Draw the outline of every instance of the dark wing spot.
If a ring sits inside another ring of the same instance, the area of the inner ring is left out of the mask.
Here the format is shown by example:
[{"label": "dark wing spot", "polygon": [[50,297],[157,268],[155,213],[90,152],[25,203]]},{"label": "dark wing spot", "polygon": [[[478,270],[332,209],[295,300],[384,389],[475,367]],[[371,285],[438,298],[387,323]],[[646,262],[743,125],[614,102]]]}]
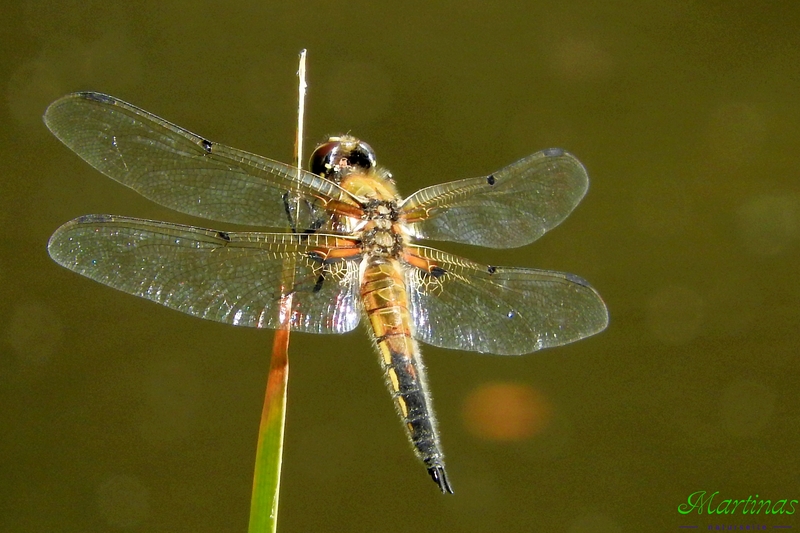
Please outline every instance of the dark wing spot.
[{"label": "dark wing spot", "polygon": [[494,266],[488,266],[487,271],[490,274],[494,274],[496,271],[498,269]]},{"label": "dark wing spot", "polygon": [[117,100],[116,98],[101,93],[93,92],[81,92],[77,94],[82,98],[107,104],[116,104]]},{"label": "dark wing spot", "polygon": [[428,273],[435,278],[438,278],[444,275],[447,271],[441,267],[433,265]]},{"label": "dark wing spot", "polygon": [[228,233],[222,231],[218,231],[217,234],[218,237],[228,242],[232,241]]},{"label": "dark wing spot", "polygon": [[551,148],[543,150],[543,154],[548,157],[559,157],[564,155],[564,150],[559,148]]},{"label": "dark wing spot", "polygon": [[569,273],[565,273],[565,278],[570,281],[577,284],[587,287],[591,287],[591,286],[588,281],[574,274]]},{"label": "dark wing spot", "polygon": [[496,181],[495,177],[493,175],[489,175],[487,178],[487,183],[491,186],[495,185]]},{"label": "dark wing spot", "polygon": [[212,153],[212,142],[205,139],[202,139],[201,143],[200,143],[203,149],[208,153]]},{"label": "dark wing spot", "polygon": [[89,223],[100,223],[111,222],[115,218],[111,215],[105,215],[92,214],[88,215],[84,215],[77,218],[74,220],[78,223],[84,224]]}]

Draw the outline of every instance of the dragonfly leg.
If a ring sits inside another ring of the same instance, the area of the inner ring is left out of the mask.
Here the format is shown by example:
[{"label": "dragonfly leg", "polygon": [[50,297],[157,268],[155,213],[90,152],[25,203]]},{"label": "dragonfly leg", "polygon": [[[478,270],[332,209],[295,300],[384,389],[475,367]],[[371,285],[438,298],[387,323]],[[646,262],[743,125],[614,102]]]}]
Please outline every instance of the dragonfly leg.
[{"label": "dragonfly leg", "polygon": [[308,228],[299,228],[299,216],[300,206],[294,203],[296,199],[291,193],[287,192],[282,195],[282,199],[285,213],[286,213],[287,221],[292,233],[297,233],[312,234],[317,232],[324,224],[325,220],[312,203],[306,199],[302,200],[307,211],[312,214],[311,217],[312,219]]}]

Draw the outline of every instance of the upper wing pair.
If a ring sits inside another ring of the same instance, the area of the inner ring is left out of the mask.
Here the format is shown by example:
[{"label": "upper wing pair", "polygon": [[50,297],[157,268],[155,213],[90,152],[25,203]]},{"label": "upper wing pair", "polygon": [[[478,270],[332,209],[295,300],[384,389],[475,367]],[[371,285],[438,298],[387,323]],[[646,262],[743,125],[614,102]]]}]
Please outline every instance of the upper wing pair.
[{"label": "upper wing pair", "polygon": [[[44,118],[47,125],[60,140],[90,164],[108,176],[159,204],[181,212],[211,220],[254,226],[284,228],[289,224],[285,196],[288,191],[312,208],[299,210],[298,229],[319,228],[319,208],[332,201],[358,207],[359,199],[329,180],[283,163],[210,141],[116,98],[98,93],[84,92],[65,96],[48,107]],[[489,176],[456,181],[425,188],[409,196],[401,206],[401,214],[409,223],[416,237],[501,248],[520,246],[531,242],[561,222],[577,205],[587,190],[588,180],[585,170],[578,160],[562,150],[550,149],[531,155]]]}]

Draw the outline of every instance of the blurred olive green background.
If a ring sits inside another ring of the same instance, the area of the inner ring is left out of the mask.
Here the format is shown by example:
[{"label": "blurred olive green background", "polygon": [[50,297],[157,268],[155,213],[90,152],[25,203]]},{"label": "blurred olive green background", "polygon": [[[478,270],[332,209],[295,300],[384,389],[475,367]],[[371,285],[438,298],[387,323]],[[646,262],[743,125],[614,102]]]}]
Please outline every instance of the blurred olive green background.
[{"label": "blurred olive green background", "polygon": [[[409,449],[364,331],[337,337],[293,335],[280,531],[509,531],[673,531],[681,525],[755,524],[800,526],[797,516],[681,516],[676,509],[696,490],[720,491],[720,498],[800,499],[800,353],[800,3],[650,1],[446,2],[117,2],[74,0],[63,2],[16,1],[3,7],[0,70],[0,248],[0,530],[14,533],[51,531],[234,532],[246,531],[253,458],[272,333],[207,323],[96,284],[56,265],[46,254],[47,237],[61,224],[84,213],[111,213],[228,228],[162,209],[93,170],[50,135],[40,118],[48,103],[69,91],[94,90],[115,95],[213,140],[289,162],[293,149],[297,51],[309,48],[308,143],[345,131],[369,141],[406,194],[432,183],[489,173],[534,151],[553,146],[569,149],[586,165],[592,181],[588,195],[566,222],[529,247],[506,251],[444,245],[445,249],[485,262],[565,270],[587,278],[605,298],[612,318],[608,331],[579,343],[519,358],[480,355],[427,348],[425,354],[455,496],[441,496]],[[474,412],[504,387],[528,392],[491,407],[504,415],[527,409],[530,426],[521,438],[494,439]]]}]

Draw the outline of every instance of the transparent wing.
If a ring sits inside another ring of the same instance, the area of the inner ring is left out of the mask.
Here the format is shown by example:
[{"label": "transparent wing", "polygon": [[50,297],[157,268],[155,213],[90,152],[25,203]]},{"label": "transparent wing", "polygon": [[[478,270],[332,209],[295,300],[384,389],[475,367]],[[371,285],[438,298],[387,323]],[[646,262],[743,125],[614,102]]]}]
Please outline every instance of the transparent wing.
[{"label": "transparent wing", "polygon": [[402,214],[409,223],[413,235],[419,238],[458,242],[493,248],[510,248],[529,244],[563,221],[582,199],[588,188],[588,176],[583,166],[574,156],[560,149],[547,149],[522,159],[486,177],[465,179],[424,188],[409,196],[402,205]]},{"label": "transparent wing", "polygon": [[48,245],[49,254],[59,264],[91,279],[197,317],[240,326],[275,328],[279,327],[279,305],[285,280],[293,280],[290,288],[293,292],[291,329],[314,333],[341,333],[352,330],[359,323],[358,261],[321,262],[316,251],[334,248],[357,248],[357,244],[349,238],[323,234],[303,235],[283,233],[227,233],[168,223],[108,215],[89,215],[67,222],[53,234]]},{"label": "transparent wing", "polygon": [[531,269],[486,266],[432,248],[409,246],[408,253],[422,259],[414,263],[426,263],[432,267],[429,271],[408,265],[405,274],[416,339],[438,347],[507,355],[519,355],[576,341],[602,331],[608,324],[608,312],[599,294],[584,280],[571,274]]},{"label": "transparent wing", "polygon": [[[249,225],[285,227],[290,223],[284,201],[287,191],[298,196],[307,204],[316,205],[334,200],[350,205],[358,205],[352,195],[331,181],[283,163],[212,142],[116,98],[98,93],[84,92],[65,96],[49,106],[44,116],[45,123],[56,137],[96,169],[159,204],[181,212],[213,220]],[[303,228],[324,226],[320,221],[308,217],[318,216],[317,209],[310,208],[293,214],[306,216],[293,222]]]}]

